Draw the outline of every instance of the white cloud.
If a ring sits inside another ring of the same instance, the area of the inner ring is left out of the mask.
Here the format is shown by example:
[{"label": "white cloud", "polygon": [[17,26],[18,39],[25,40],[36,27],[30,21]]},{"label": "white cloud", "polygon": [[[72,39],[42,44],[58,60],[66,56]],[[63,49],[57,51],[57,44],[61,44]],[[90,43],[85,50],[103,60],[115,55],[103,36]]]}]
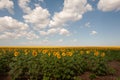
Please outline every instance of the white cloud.
[{"label": "white cloud", "polygon": [[60,30],[59,34],[62,35],[64,35],[69,36],[70,34],[70,33],[67,29],[63,28],[61,29]]},{"label": "white cloud", "polygon": [[30,40],[37,39],[40,37],[37,35],[32,31],[31,31],[26,34],[26,38]]},{"label": "white cloud", "polygon": [[4,32],[1,34],[0,35],[0,39],[15,39],[24,38],[29,40],[38,39],[40,37],[37,35],[32,31],[28,32],[29,31],[21,31],[19,32]]},{"label": "white cloud", "polygon": [[[6,31],[1,34],[0,35],[0,39],[17,39],[24,36],[24,33],[18,32],[8,32]],[[25,31],[25,33],[26,33],[26,32]]]},{"label": "white cloud", "polygon": [[18,20],[11,18],[13,17],[5,16],[4,17],[0,17],[0,29],[1,33],[3,31],[9,31],[22,30],[26,30],[29,26],[26,24],[22,22],[16,21]]},{"label": "white cloud", "polygon": [[93,30],[94,31],[90,31],[92,32],[89,34],[94,35],[98,34],[98,32]]},{"label": "white cloud", "polygon": [[48,33],[44,31],[40,31],[40,35],[44,35],[42,36],[48,35]]},{"label": "white cloud", "polygon": [[15,37],[15,34],[10,32],[4,32],[4,34],[0,35],[0,39],[5,39],[9,38],[10,39]]},{"label": "white cloud", "polygon": [[20,30],[13,32],[14,36],[13,39],[15,39],[24,38],[22,37],[26,38],[27,31],[18,31]]},{"label": "white cloud", "polygon": [[2,9],[6,9],[11,13],[13,13],[14,4],[13,1],[9,0],[0,0],[0,11]]},{"label": "white cloud", "polygon": [[48,32],[48,34],[52,34],[57,33],[59,29],[51,28],[53,29],[49,29]]},{"label": "white cloud", "polygon": [[23,11],[25,13],[30,13],[31,12],[31,8],[29,6],[30,0],[19,0],[18,3],[20,7]]},{"label": "white cloud", "polygon": [[48,35],[55,34],[59,32],[59,28],[52,28],[50,29],[46,30],[48,31],[40,31],[40,34],[43,35]]},{"label": "white cloud", "polygon": [[120,0],[99,0],[99,2],[97,6],[99,10],[106,11],[113,11],[114,10],[119,11],[120,9]]},{"label": "white cloud", "polygon": [[34,33],[35,32],[29,31],[29,27],[26,23],[20,22],[15,19],[11,18],[13,17],[6,16],[4,17],[0,17],[0,39],[17,39],[22,38],[31,39],[35,39],[39,37]]},{"label": "white cloud", "polygon": [[58,13],[55,13],[51,21],[50,22],[49,26],[52,27],[56,27],[63,26],[66,22],[71,21],[76,21],[81,19],[83,14],[88,11],[91,11],[92,10],[92,6],[86,2],[88,1],[86,0],[64,0],[64,6],[62,11]]},{"label": "white cloud", "polygon": [[54,34],[52,35],[57,34],[68,36],[70,35],[70,33],[67,29],[63,28],[50,28],[52,29],[48,29],[47,31],[40,31],[40,34],[44,36],[45,35],[51,35]]},{"label": "white cloud", "polygon": [[34,8],[32,12],[28,14],[23,16],[23,17],[25,20],[25,22],[30,23],[32,24],[34,29],[37,30],[38,30],[42,28],[46,28],[46,27],[49,23],[49,17],[50,15],[48,10],[46,9],[44,9],[39,6],[35,8],[35,10]]}]

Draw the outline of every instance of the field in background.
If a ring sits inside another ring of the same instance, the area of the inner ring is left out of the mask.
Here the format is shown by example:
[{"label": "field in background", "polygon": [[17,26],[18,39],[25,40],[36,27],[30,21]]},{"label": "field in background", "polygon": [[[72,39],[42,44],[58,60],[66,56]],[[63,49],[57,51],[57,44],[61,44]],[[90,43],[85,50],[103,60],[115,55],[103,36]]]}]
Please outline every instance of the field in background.
[{"label": "field in background", "polygon": [[9,75],[9,78],[5,79],[6,80],[21,80],[25,79],[36,80],[94,80],[101,80],[105,79],[112,80],[119,80],[120,78],[120,47],[113,46],[105,47],[74,47],[60,46],[62,47],[57,46],[53,47],[47,46],[42,47],[36,46],[35,47],[31,46],[21,46],[19,47],[13,46],[11,47],[0,47],[0,75]]}]

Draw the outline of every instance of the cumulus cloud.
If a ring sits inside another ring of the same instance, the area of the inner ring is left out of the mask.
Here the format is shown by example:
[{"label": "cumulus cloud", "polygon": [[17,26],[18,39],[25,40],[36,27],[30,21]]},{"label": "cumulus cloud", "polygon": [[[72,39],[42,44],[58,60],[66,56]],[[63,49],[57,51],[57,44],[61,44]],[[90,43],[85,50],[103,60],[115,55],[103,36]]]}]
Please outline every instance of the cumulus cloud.
[{"label": "cumulus cloud", "polygon": [[26,38],[30,40],[37,39],[40,37],[37,35],[32,31],[31,31],[26,34]]},{"label": "cumulus cloud", "polygon": [[0,11],[2,9],[6,9],[11,13],[13,13],[14,4],[13,1],[9,0],[0,0]]},{"label": "cumulus cloud", "polygon": [[20,22],[15,19],[12,19],[14,18],[7,16],[3,16],[5,17],[0,17],[0,31],[8,31],[21,30],[25,30],[29,27],[28,26],[26,23]]},{"label": "cumulus cloud", "polygon": [[59,34],[62,35],[64,35],[69,36],[70,34],[70,33],[67,29],[63,28],[61,29],[60,30]]},{"label": "cumulus cloud", "polygon": [[32,24],[35,30],[38,30],[42,28],[46,28],[46,27],[49,23],[49,17],[50,15],[48,10],[46,9],[41,8],[43,7],[38,6],[34,9],[33,9],[31,13],[27,13],[29,14],[23,16],[23,17],[25,20],[25,22],[30,23]]},{"label": "cumulus cloud", "polygon": [[52,28],[50,29],[46,30],[48,31],[40,31],[40,34],[43,35],[48,35],[55,34],[59,32],[59,28]]},{"label": "cumulus cloud", "polygon": [[10,38],[8,39],[15,38],[15,34],[11,32],[4,32],[1,36],[0,34],[0,39],[5,39]]},{"label": "cumulus cloud", "polygon": [[58,32],[58,29],[53,28],[48,30],[48,34],[53,34]]},{"label": "cumulus cloud", "polygon": [[15,39],[24,38],[29,40],[38,39],[39,38],[39,34],[38,36],[34,31],[27,30],[29,31],[26,31],[14,32],[15,36],[14,37]]},{"label": "cumulus cloud", "polygon": [[33,32],[29,31],[29,25],[25,23],[17,21],[18,20],[11,18],[13,17],[5,16],[4,17],[0,17],[0,39],[17,39],[23,37],[21,38],[31,39],[38,38],[38,36]]},{"label": "cumulus cloud", "polygon": [[43,35],[44,36],[49,34],[45,31],[40,31],[40,35]]},{"label": "cumulus cloud", "polygon": [[92,6],[86,2],[88,1],[86,0],[64,0],[64,5],[63,10],[57,13],[55,13],[51,21],[50,22],[49,26],[52,27],[56,27],[63,26],[66,22],[71,21],[76,21],[82,19],[83,14],[88,11],[91,11],[92,10]]},{"label": "cumulus cloud", "polygon": [[50,28],[52,29],[48,29],[47,31],[40,31],[40,34],[43,35],[49,35],[56,34],[68,36],[70,35],[70,33],[67,29],[63,28]]},{"label": "cumulus cloud", "polygon": [[18,0],[18,3],[20,7],[23,11],[25,13],[30,13],[31,12],[31,8],[29,6],[30,0]]},{"label": "cumulus cloud", "polygon": [[19,37],[19,34],[17,34],[14,32],[6,32],[6,31],[0,34],[0,39],[18,39],[21,35]]},{"label": "cumulus cloud", "polygon": [[120,0],[99,0],[99,2],[97,6],[99,10],[101,10],[105,12],[106,11],[113,11],[114,10],[119,11],[120,9]]},{"label": "cumulus cloud", "polygon": [[93,30],[94,31],[90,31],[92,32],[89,34],[94,35],[98,34],[98,32]]}]

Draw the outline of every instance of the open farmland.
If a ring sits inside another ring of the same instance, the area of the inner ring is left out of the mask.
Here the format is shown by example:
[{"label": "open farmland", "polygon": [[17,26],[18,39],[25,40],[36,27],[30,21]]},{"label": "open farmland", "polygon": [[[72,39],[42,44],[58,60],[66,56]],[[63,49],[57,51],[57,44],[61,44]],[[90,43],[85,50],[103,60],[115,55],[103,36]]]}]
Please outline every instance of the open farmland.
[{"label": "open farmland", "polygon": [[120,80],[120,47],[0,47],[0,80]]}]

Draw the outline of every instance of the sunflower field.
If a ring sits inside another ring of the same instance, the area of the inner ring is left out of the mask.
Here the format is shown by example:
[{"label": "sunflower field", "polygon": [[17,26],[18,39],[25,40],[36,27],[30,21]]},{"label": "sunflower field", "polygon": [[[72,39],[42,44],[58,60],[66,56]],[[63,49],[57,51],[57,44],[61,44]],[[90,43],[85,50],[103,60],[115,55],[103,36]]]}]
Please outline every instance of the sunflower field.
[{"label": "sunflower field", "polygon": [[85,47],[87,48],[77,47],[70,47],[52,48],[11,48],[7,47],[9,48],[0,48],[0,74],[5,74],[10,75],[12,80],[77,80],[77,77],[84,73],[88,71],[98,76],[101,76],[113,74],[111,71],[111,68],[107,64],[108,61],[115,59],[119,61],[120,61],[120,48],[101,48],[97,47],[93,48]]}]

